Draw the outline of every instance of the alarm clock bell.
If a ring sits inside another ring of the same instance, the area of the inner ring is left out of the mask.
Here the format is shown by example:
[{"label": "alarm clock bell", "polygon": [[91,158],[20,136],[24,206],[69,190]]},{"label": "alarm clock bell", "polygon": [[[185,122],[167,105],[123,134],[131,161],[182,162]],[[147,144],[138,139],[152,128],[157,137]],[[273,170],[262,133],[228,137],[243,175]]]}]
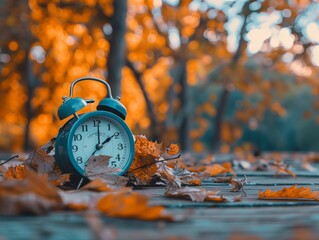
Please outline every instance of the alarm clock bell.
[{"label": "alarm clock bell", "polygon": [[119,102],[119,96],[115,100],[112,96],[111,89],[108,83],[101,79],[93,77],[84,77],[76,80],[71,84],[70,91],[70,96],[68,97],[64,96],[62,105],[59,107],[58,112],[59,119],[62,120],[72,115],[76,115],[77,112],[85,107],[89,103],[93,103],[95,99],[90,99],[86,100],[82,98],[77,97],[73,99],[73,91],[75,84],[81,81],[87,80],[91,80],[99,82],[105,85],[107,90],[107,94],[106,98],[102,99],[97,106],[97,110],[101,110],[111,112],[115,114],[124,120],[126,116],[127,112],[125,106]]}]

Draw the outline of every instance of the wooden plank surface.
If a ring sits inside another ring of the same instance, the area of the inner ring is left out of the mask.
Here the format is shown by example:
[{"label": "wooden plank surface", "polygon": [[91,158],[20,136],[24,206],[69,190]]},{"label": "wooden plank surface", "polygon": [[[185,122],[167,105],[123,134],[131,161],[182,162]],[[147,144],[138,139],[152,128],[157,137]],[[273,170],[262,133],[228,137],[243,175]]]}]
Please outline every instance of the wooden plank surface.
[{"label": "wooden plank surface", "polygon": [[[248,182],[245,187],[246,196],[241,202],[227,203],[214,203],[210,202],[198,203],[187,200],[168,198],[163,195],[165,187],[138,187],[133,190],[150,196],[151,204],[165,206],[170,213],[187,216],[186,221],[176,222],[147,222],[135,220],[109,218],[94,212],[84,212],[80,213],[68,212],[55,212],[46,216],[34,217],[0,217],[0,239],[98,239],[97,234],[103,230],[105,239],[127,239],[131,240],[138,239],[165,239],[169,240],[174,239],[272,239],[319,239],[319,202],[294,200],[285,201],[273,200],[258,200],[258,192],[268,189],[276,190],[294,185],[307,186],[314,190],[319,191],[319,172],[308,172],[304,170],[296,171],[297,177],[293,178],[289,176],[274,178],[273,172],[257,172],[237,170],[237,177],[242,179],[245,174],[248,178]],[[228,196],[239,195],[230,191],[232,187],[224,183],[214,183],[212,178],[204,181],[202,186],[208,189],[219,189],[223,195]],[[98,223],[99,230],[91,227],[93,215],[93,222]],[[313,166],[319,169],[319,163]]]}]

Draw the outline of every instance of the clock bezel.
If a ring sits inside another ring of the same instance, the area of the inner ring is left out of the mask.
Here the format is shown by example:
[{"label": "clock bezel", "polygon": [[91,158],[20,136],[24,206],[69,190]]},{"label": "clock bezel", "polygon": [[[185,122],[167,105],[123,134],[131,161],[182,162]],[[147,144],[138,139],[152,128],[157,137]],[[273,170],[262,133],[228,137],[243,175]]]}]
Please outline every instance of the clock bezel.
[{"label": "clock bezel", "polygon": [[90,118],[99,117],[105,117],[110,118],[119,123],[126,133],[128,137],[129,141],[129,145],[128,160],[123,168],[121,172],[117,173],[119,175],[125,174],[131,165],[134,157],[134,140],[133,135],[131,131],[128,127],[126,123],[118,116],[110,112],[105,111],[101,110],[96,110],[98,111],[91,112],[81,115],[77,118],[75,117],[68,121],[63,127],[57,138],[56,143],[56,158],[59,166],[64,173],[76,173],[76,178],[82,177],[87,178],[84,169],[81,168],[74,157],[72,149],[72,139],[75,132],[78,128],[83,123]]}]

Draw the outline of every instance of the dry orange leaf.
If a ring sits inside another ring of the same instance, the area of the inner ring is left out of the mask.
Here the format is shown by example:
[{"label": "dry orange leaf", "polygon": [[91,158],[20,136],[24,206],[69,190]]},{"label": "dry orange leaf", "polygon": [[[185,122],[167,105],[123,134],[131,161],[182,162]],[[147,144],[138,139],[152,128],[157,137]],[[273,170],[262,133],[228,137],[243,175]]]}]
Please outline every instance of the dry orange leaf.
[{"label": "dry orange leaf", "polygon": [[137,135],[135,137],[135,152],[140,155],[143,156],[151,156],[155,158],[159,158],[162,151],[162,144],[148,140],[145,136]]},{"label": "dry orange leaf", "polygon": [[259,192],[259,198],[262,199],[306,199],[319,201],[319,192],[317,191],[312,191],[310,187],[298,187],[295,185],[290,187],[289,187],[276,191],[270,190],[268,189],[263,192]]},{"label": "dry orange leaf", "polygon": [[166,148],[166,152],[170,155],[174,155],[177,154],[180,150],[178,145],[176,144],[171,144]]},{"label": "dry orange leaf", "polygon": [[149,141],[146,137],[142,136],[135,136],[136,141],[135,142],[135,153],[133,162],[129,169],[128,174],[131,177],[135,177],[138,181],[139,184],[148,184],[152,177],[156,172],[158,168],[156,164],[161,154],[161,145],[155,142]]},{"label": "dry orange leaf", "polygon": [[148,198],[146,196],[136,192],[126,192],[120,191],[118,192],[110,193],[98,200],[97,205],[97,209],[105,214],[110,217],[125,218],[131,218],[149,221],[162,220],[166,220],[171,221],[175,220],[173,216],[165,212],[165,208],[161,206],[150,206]]},{"label": "dry orange leaf", "polygon": [[64,207],[66,210],[79,211],[84,211],[89,209],[87,208],[89,208],[87,204],[83,203],[75,203],[71,202],[73,203],[69,203],[64,206]]},{"label": "dry orange leaf", "polygon": [[212,164],[214,165],[206,166],[205,172],[210,174],[210,176],[214,176],[222,173],[226,170],[225,169],[222,165],[218,164]]},{"label": "dry orange leaf", "polygon": [[175,164],[177,164],[181,167],[185,169],[189,169],[188,168],[185,164],[181,158],[176,158],[178,159],[174,159],[174,161],[168,161],[166,162],[168,167],[173,168],[177,165]]},{"label": "dry orange leaf", "polygon": [[232,163],[230,162],[225,162],[221,164],[223,165],[222,166],[225,168],[224,173],[230,173],[234,175],[236,175],[236,174],[233,168],[232,167]]},{"label": "dry orange leaf", "polygon": [[46,177],[37,175],[34,171],[26,171],[24,179],[20,180],[15,179],[9,180],[5,180],[0,183],[0,213],[7,215],[30,214],[37,215],[44,214],[53,209],[60,208],[62,204],[62,200],[58,192],[57,188],[50,184],[46,178]]},{"label": "dry orange leaf", "polygon": [[276,159],[276,161],[275,162],[271,162],[268,164],[274,167],[275,167],[276,171],[274,175],[276,177],[281,174],[287,174],[293,176],[291,177],[296,177],[296,174],[290,170],[287,168],[289,168],[289,164],[284,164],[280,159]]},{"label": "dry orange leaf", "polygon": [[191,172],[202,172],[206,170],[206,167],[204,166],[189,166],[191,167],[187,167],[187,170]]},{"label": "dry orange leaf", "polygon": [[113,190],[113,188],[111,187],[105,182],[100,178],[95,178],[95,179],[91,181],[80,189],[81,190],[89,190],[93,191],[102,192]]},{"label": "dry orange leaf", "polygon": [[23,164],[19,164],[21,165],[10,166],[6,172],[5,171],[4,178],[7,179],[16,179],[20,180],[25,178],[27,170],[26,166]]},{"label": "dry orange leaf", "polygon": [[62,186],[66,183],[70,181],[70,178],[71,174],[63,174],[56,176],[56,178],[52,178],[52,181],[50,178],[51,176],[50,175],[48,176],[49,178],[50,183],[54,185],[55,186]]},{"label": "dry orange leaf", "polygon": [[230,173],[234,175],[236,175],[234,170],[230,162],[225,162],[221,164],[215,164],[208,166],[206,166],[205,172],[209,174],[211,175],[209,176],[214,176],[220,174]]},{"label": "dry orange leaf", "polygon": [[53,171],[53,170],[55,166],[55,161],[54,157],[48,154],[44,149],[40,148],[37,148],[33,153],[29,155],[27,161],[26,159],[26,164],[32,169],[36,171],[40,174],[48,174]]}]

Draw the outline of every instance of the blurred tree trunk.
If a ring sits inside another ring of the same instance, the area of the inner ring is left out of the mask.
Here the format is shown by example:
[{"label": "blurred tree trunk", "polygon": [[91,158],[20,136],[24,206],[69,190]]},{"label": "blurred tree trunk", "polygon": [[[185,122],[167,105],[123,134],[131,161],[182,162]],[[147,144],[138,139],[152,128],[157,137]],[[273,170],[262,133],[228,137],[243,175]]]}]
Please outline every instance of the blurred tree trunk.
[{"label": "blurred tree trunk", "polygon": [[25,113],[26,121],[24,133],[24,143],[23,145],[24,151],[28,151],[33,147],[30,140],[30,125],[33,117],[32,100],[34,93],[34,91],[37,85],[35,76],[33,76],[32,71],[32,63],[29,58],[28,55],[28,50],[26,50],[26,55],[27,55],[22,64],[21,67],[22,78],[25,83],[26,92],[28,97],[26,102],[25,105]]},{"label": "blurred tree trunk", "polygon": [[179,73],[178,77],[180,86],[180,92],[178,96],[178,98],[180,102],[180,110],[181,108],[180,114],[183,114],[180,125],[178,131],[179,144],[180,144],[182,150],[186,151],[189,150],[190,146],[190,142],[189,135],[190,124],[189,111],[187,111],[187,107],[188,107],[190,103],[190,99],[189,88],[187,81],[187,72],[186,65],[187,63],[185,59],[182,59],[178,65]]},{"label": "blurred tree trunk", "polygon": [[133,63],[126,59],[126,65],[132,72],[141,90],[146,104],[148,116],[149,116],[151,122],[150,127],[150,134],[149,138],[152,139],[156,140],[160,137],[161,127],[158,122],[156,114],[154,110],[154,106],[144,86],[142,79],[142,74],[134,67]]},{"label": "blurred tree trunk", "polygon": [[[24,83],[27,96],[27,99],[25,105],[25,114],[26,120],[24,132],[24,138],[23,147],[24,151],[28,151],[33,147],[31,142],[30,133],[30,128],[31,122],[34,116],[34,112],[32,106],[32,101],[34,94],[35,89],[38,85],[38,84],[32,70],[32,62],[29,57],[30,53],[30,46],[32,46],[33,37],[31,33],[31,24],[30,19],[25,17],[21,22],[21,27],[22,31],[19,34],[21,48],[24,50],[25,56],[21,63],[18,67],[20,70],[22,78],[22,82]],[[21,9],[26,16],[30,16],[30,9],[27,1],[21,1]]]},{"label": "blurred tree trunk", "polygon": [[[221,133],[223,120],[229,96],[231,89],[231,85],[228,80],[229,79],[226,79],[218,101],[216,116],[214,124],[214,131],[212,139],[212,149],[215,150],[219,147],[221,138]],[[250,1],[248,1],[244,4],[242,13],[244,20],[243,18],[243,23],[240,32],[239,41],[237,50],[233,56],[232,60],[229,67],[235,67],[237,64],[241,56],[244,49],[244,47],[246,43],[244,39],[244,36],[246,33],[247,18],[248,16],[251,12],[249,8]]]},{"label": "blurred tree trunk", "polygon": [[121,92],[121,88],[122,68],[125,63],[125,42],[126,24],[127,4],[127,0],[116,0],[113,4],[114,13],[111,19],[111,24],[113,31],[110,40],[110,50],[107,64],[108,74],[107,78],[110,85],[112,89],[113,96],[119,96]]}]

